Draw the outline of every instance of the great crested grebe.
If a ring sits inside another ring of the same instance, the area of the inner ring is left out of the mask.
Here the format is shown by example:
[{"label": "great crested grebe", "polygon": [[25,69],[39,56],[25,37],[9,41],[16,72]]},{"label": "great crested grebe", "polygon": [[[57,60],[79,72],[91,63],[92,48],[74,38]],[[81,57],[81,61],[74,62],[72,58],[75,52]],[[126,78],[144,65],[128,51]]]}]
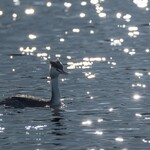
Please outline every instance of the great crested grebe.
[{"label": "great crested grebe", "polygon": [[51,87],[51,100],[48,100],[39,98],[32,96],[22,95],[18,95],[10,97],[7,98],[0,102],[0,105],[5,105],[7,107],[19,108],[32,107],[50,107],[56,109],[60,108],[61,107],[60,94],[59,87],[58,78],[60,74],[66,74],[68,73],[63,70],[63,66],[61,62],[59,61],[50,61],[50,69]]}]

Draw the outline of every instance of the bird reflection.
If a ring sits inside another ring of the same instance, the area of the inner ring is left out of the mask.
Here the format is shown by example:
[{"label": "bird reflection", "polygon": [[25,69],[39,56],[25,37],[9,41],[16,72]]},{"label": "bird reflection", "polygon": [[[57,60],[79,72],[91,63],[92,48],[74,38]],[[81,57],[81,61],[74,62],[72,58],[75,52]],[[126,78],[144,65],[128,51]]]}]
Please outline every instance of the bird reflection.
[{"label": "bird reflection", "polygon": [[67,127],[66,129],[65,125],[63,121],[64,119],[64,118],[62,114],[60,112],[56,111],[54,111],[52,115],[53,115],[53,119],[52,117],[51,122],[55,123],[54,124],[52,127],[52,133],[51,131],[52,134],[57,136],[56,139],[57,140],[61,140],[61,136],[67,135],[66,134]]},{"label": "bird reflection", "polygon": [[53,142],[51,143],[55,146],[63,146],[63,140],[66,135],[67,129],[65,126],[64,121],[63,123],[64,118],[62,114],[60,113],[62,112],[54,111],[52,115],[52,117],[51,121],[53,124],[51,128],[51,133],[54,138]]}]

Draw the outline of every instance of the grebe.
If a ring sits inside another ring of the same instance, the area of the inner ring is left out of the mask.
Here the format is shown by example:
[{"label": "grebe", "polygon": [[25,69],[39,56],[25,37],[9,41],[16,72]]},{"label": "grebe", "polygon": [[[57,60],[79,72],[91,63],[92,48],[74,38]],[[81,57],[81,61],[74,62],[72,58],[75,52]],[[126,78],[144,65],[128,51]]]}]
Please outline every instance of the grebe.
[{"label": "grebe", "polygon": [[43,99],[32,96],[22,95],[18,95],[10,97],[7,98],[0,102],[0,105],[5,105],[5,107],[21,108],[30,107],[50,107],[55,109],[59,109],[61,107],[60,94],[59,87],[58,78],[60,74],[66,74],[68,73],[63,70],[63,66],[61,62],[59,61],[50,61],[50,69],[51,87],[51,92],[52,92],[51,96],[51,100]]}]

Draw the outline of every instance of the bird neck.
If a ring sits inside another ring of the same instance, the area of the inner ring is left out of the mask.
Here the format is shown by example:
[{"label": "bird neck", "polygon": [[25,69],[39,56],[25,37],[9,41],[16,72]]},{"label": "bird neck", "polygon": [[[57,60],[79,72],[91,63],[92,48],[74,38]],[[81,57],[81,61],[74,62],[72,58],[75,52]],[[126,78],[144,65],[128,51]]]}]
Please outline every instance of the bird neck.
[{"label": "bird neck", "polygon": [[59,88],[58,77],[54,77],[56,78],[52,78],[51,81],[51,86],[52,92],[50,104],[51,107],[57,107],[58,105],[58,108],[61,104],[60,99],[60,93]]}]

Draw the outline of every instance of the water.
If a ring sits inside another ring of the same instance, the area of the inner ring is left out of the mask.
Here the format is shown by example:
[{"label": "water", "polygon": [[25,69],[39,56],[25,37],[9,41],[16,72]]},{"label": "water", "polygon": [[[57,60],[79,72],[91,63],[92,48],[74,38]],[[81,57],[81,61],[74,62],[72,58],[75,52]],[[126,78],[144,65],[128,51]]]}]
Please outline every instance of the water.
[{"label": "water", "polygon": [[58,58],[63,62],[69,75],[60,77],[60,86],[63,100],[65,104],[64,110],[56,113],[47,108],[41,109],[37,108],[15,109],[10,109],[0,108],[0,149],[23,150],[27,149],[42,150],[52,149],[53,150],[64,150],[68,149],[75,150],[138,150],[150,150],[150,133],[149,129],[150,117],[150,106],[149,102],[150,92],[150,62],[150,46],[149,42],[150,28],[150,24],[149,20],[150,16],[149,8],[150,4],[147,0],[129,0],[123,1],[115,0],[111,1],[105,0],[72,1],[74,0],[62,1],[55,0],[51,1],[43,0],[33,1],[14,0],[10,1],[0,0],[0,86],[0,94],[1,100],[6,97],[20,93],[46,98],[50,98],[50,82],[47,78],[48,74],[48,59],[55,60]]}]

